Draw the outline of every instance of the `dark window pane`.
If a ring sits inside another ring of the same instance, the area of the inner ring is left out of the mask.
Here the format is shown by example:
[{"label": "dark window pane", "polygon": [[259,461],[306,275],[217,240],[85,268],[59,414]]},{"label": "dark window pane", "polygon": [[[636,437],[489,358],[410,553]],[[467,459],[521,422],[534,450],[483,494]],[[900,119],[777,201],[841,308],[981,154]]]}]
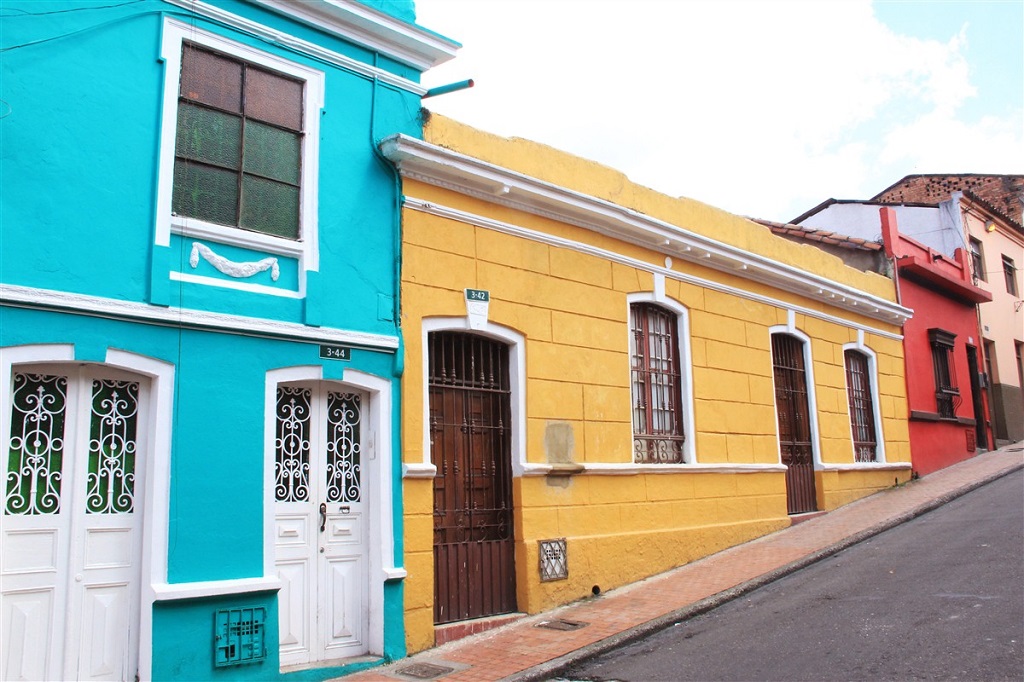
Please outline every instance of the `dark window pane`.
[{"label": "dark window pane", "polygon": [[238,169],[240,160],[241,127],[241,118],[181,102],[179,106],[176,151],[177,156],[192,159],[233,169]]},{"label": "dark window pane", "polygon": [[245,95],[246,116],[282,126],[297,131],[302,131],[303,83],[264,71],[249,67],[246,74]]},{"label": "dark window pane", "polygon": [[172,209],[176,214],[226,225],[237,226],[237,202],[238,196],[237,173],[178,159],[175,162]]},{"label": "dark window pane", "polygon": [[245,133],[245,154],[244,171],[257,174],[291,184],[299,184],[300,154],[300,135],[252,121],[247,121]]},{"label": "dark window pane", "polygon": [[233,112],[241,113],[241,99],[242,67],[240,63],[186,44],[183,48],[180,93],[182,97],[190,99]]},{"label": "dark window pane", "polygon": [[243,193],[241,227],[291,239],[298,239],[299,195],[298,188],[253,176],[243,175]]}]

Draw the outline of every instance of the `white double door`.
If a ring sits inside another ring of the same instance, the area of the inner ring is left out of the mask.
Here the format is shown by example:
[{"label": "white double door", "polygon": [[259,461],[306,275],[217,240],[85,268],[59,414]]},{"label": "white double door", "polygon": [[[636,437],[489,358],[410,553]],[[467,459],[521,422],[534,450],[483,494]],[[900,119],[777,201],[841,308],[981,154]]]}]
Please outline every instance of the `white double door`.
[{"label": "white double door", "polygon": [[366,396],[337,385],[323,383],[279,385],[277,392],[275,451],[275,565],[283,586],[279,593],[281,666],[333,661],[366,653],[368,632],[367,531],[364,460],[367,456]]},{"label": "white double door", "polygon": [[9,378],[11,388],[3,400],[4,482],[0,584],[3,680],[135,680],[137,672],[144,453],[136,434],[146,433],[143,386],[138,378],[92,366],[17,366]]}]

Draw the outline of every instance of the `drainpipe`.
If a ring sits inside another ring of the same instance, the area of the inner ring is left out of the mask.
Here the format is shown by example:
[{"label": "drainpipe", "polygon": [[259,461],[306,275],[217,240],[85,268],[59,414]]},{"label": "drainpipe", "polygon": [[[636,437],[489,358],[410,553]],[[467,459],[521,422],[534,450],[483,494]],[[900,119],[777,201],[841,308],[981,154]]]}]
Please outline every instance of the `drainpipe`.
[{"label": "drainpipe", "polygon": [[463,81],[452,83],[447,85],[439,86],[430,89],[423,95],[421,99],[424,99],[465,89],[472,88],[475,84],[473,79],[468,79]]}]

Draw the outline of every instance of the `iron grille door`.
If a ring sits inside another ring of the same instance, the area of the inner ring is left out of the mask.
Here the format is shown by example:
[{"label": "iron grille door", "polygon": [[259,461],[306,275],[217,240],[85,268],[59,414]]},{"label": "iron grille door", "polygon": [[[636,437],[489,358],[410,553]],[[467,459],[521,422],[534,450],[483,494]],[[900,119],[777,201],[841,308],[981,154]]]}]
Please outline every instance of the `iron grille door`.
[{"label": "iron grille door", "polygon": [[508,349],[504,344],[482,337],[456,332],[437,332],[429,335],[429,387],[431,458],[438,471],[434,486],[434,545],[435,579],[434,620],[438,624],[511,612],[516,610],[511,476],[511,393],[509,379]]},{"label": "iron grille door", "polygon": [[873,404],[867,358],[864,354],[852,350],[845,353],[849,407],[856,462],[876,462],[877,438],[875,428],[875,409]]},{"label": "iron grille door", "polygon": [[798,339],[789,335],[777,334],[772,336],[772,347],[781,458],[783,464],[787,466],[786,480],[788,514],[794,514],[816,510],[816,496],[806,375],[803,354],[803,343]]}]

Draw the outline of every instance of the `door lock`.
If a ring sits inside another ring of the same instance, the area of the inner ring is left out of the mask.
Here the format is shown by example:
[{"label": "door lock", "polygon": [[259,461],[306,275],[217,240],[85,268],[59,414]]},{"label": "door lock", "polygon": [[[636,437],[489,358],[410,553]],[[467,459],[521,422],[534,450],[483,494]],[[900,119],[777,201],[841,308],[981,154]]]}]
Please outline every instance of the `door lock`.
[{"label": "door lock", "polygon": [[327,507],[326,503],[321,503],[319,507],[320,517],[321,522],[320,527],[320,532],[324,531],[326,526],[327,512]]}]

